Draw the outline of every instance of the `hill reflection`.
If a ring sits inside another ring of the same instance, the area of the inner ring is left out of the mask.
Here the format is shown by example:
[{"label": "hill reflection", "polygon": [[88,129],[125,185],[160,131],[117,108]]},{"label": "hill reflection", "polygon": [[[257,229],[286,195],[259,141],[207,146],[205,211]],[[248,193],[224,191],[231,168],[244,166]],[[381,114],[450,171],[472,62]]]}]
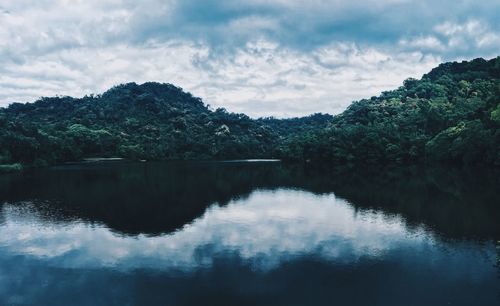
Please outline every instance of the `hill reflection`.
[{"label": "hill reflection", "polygon": [[[212,267],[215,260],[222,258],[236,258],[259,270],[273,269],[296,258],[311,256],[344,264],[356,263],[360,258],[379,258],[396,251],[418,250],[437,253],[434,236],[423,228],[409,230],[401,218],[396,216],[389,216],[377,211],[356,212],[349,203],[330,194],[319,196],[308,192],[285,189],[279,189],[274,191],[255,191],[248,198],[231,201],[225,206],[211,205],[203,215],[173,233],[149,237],[141,234],[134,237],[112,234],[107,227],[100,225],[90,225],[86,222],[54,223],[48,224],[38,215],[38,211],[28,209],[24,206],[7,205],[4,209],[6,220],[0,230],[0,246],[9,253],[27,255],[50,261],[52,265],[73,268],[112,267],[126,271],[139,268],[153,268],[157,270],[176,270],[187,271]],[[452,250],[457,254],[465,250]]]},{"label": "hill reflection", "polygon": [[[356,210],[365,211],[369,210],[380,211],[387,215],[398,215],[411,227],[419,228],[422,224],[449,238],[481,238],[488,239],[500,237],[500,206],[500,196],[497,191],[500,178],[497,172],[480,169],[366,168],[362,169],[345,167],[332,169],[285,165],[278,163],[142,163],[100,164],[88,166],[71,166],[33,171],[23,175],[0,176],[0,204],[21,207],[37,211],[37,216],[53,223],[79,220],[97,224],[104,224],[117,233],[131,235],[143,234],[152,236],[172,232],[202,216],[208,207],[213,204],[224,206],[231,201],[247,197],[255,190],[275,190],[279,188],[299,189],[317,194],[333,194],[348,201]],[[0,222],[6,217],[0,214]]]}]

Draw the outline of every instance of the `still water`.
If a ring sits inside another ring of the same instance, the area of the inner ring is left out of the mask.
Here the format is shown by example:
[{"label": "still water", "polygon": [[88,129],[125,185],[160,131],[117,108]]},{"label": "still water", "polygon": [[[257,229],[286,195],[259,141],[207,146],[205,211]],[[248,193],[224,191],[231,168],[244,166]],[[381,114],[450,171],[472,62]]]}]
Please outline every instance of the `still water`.
[{"label": "still water", "polygon": [[0,305],[500,305],[500,176],[498,172],[479,169],[368,168],[328,167],[317,169],[286,165],[276,162],[242,162],[227,163],[108,163],[68,166],[39,170],[19,175],[0,175]]}]

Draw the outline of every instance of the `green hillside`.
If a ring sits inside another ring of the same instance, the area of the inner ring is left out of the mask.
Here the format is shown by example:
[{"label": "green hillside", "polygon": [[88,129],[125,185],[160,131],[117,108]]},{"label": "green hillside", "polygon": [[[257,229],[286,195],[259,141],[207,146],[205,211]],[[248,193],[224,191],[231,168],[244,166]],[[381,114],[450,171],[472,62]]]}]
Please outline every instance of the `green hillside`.
[{"label": "green hillside", "polygon": [[394,162],[447,162],[471,164],[476,163],[486,163],[500,165],[500,57],[490,60],[478,59],[468,62],[442,64],[419,79],[407,79],[402,86],[395,90],[384,92],[379,96],[354,102],[341,114],[335,117],[327,128],[312,131],[295,135],[282,146],[282,154],[287,158],[297,160],[315,160],[337,162],[375,162],[379,163]]},{"label": "green hillside", "polygon": [[442,64],[419,79],[407,79],[400,88],[383,93],[379,96],[354,102],[340,115],[315,114],[307,117],[286,119],[267,118],[253,119],[243,114],[230,113],[223,109],[212,110],[199,99],[170,84],[146,83],[141,85],[130,83],[117,86],[100,95],[80,98],[64,97],[43,98],[33,103],[14,103],[0,110],[0,169],[11,172],[20,168],[17,164],[41,166],[79,160],[86,157],[121,157],[137,160],[276,158],[298,161],[324,161],[336,163],[356,162],[383,163],[449,162],[470,164],[477,163],[500,164],[500,57],[490,60],[478,59],[468,62]]}]

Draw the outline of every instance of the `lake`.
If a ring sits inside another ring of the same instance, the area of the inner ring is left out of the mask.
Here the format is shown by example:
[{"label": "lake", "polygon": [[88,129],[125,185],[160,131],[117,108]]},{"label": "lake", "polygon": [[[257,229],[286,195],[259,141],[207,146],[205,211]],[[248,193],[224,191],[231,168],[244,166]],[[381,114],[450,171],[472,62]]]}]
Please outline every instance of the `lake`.
[{"label": "lake", "polygon": [[500,176],[498,171],[479,169],[403,167],[399,168],[311,166],[288,165],[278,162],[184,162],[142,163],[111,162],[56,167],[0,176],[0,305],[500,305]]}]

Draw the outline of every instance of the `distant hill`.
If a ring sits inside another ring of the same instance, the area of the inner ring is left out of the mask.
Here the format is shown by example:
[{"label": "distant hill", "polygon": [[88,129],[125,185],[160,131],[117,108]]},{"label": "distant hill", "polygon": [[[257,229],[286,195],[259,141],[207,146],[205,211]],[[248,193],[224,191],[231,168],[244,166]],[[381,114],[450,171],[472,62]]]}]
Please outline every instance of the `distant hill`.
[{"label": "distant hill", "polygon": [[166,159],[211,159],[266,158],[279,157],[279,144],[286,130],[281,129],[275,130],[276,122],[288,122],[296,131],[304,131],[310,128],[324,128],[333,117],[319,114],[310,117],[282,120],[271,118],[255,120],[243,114],[230,113],[221,108],[213,111],[199,99],[170,84],[146,83],[140,85],[129,83],[114,87],[100,95],[80,98],[64,97],[43,98],[33,103],[13,103],[8,107],[0,110],[0,164],[7,164],[19,162],[24,164],[43,165],[79,160],[85,157],[123,157],[131,159],[161,160]]},{"label": "distant hill", "polygon": [[500,165],[500,82],[500,57],[490,60],[478,59],[468,62],[442,64],[419,79],[407,79],[400,88],[383,93],[379,96],[354,102],[340,115],[315,114],[307,117],[286,119],[267,118],[253,119],[243,114],[230,113],[223,109],[212,110],[199,99],[171,84],[145,83],[141,85],[131,83],[115,86],[101,95],[80,98],[64,97],[43,98],[33,103],[14,103],[5,108],[0,108],[0,169],[19,169],[5,165],[19,164],[39,166],[79,160],[85,157],[122,157],[136,160],[195,159],[276,158],[300,161],[359,162],[406,162],[443,161],[461,163],[487,163]]},{"label": "distant hill", "polygon": [[335,117],[327,128],[313,130],[293,136],[282,145],[282,155],[290,159],[326,161],[339,163],[354,162],[388,163],[395,162],[447,162],[465,164],[483,163],[500,165],[500,57],[491,60],[477,59],[467,62],[441,64],[420,79],[407,79],[402,86],[395,90],[384,92],[379,96],[354,102],[341,114]]}]

